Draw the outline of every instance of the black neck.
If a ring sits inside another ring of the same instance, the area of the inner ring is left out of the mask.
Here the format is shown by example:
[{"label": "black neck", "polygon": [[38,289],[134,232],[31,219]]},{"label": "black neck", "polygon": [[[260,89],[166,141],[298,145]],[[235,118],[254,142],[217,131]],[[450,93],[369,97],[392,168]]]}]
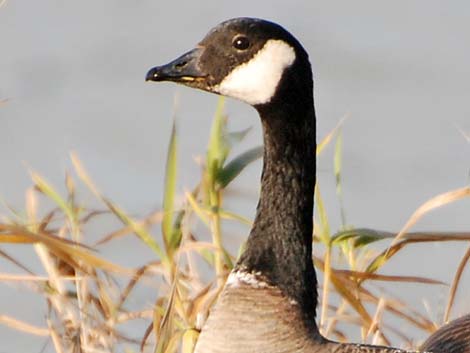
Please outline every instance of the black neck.
[{"label": "black neck", "polygon": [[315,164],[315,114],[313,105],[312,88],[311,84],[305,88],[300,98],[287,86],[283,101],[272,102],[268,105],[257,107],[262,121],[264,140],[264,158],[261,182],[261,193],[254,224],[247,242],[246,250],[238,262],[237,268],[255,273],[259,272],[272,284],[276,285],[290,298],[298,302],[307,317],[314,319],[317,302],[316,278],[312,262],[313,201],[316,169]]}]

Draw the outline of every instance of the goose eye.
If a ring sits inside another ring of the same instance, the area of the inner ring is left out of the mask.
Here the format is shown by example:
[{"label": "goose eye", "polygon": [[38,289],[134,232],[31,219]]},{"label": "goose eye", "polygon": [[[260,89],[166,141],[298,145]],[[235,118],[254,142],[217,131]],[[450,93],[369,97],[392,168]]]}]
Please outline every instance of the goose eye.
[{"label": "goose eye", "polygon": [[232,43],[233,47],[239,50],[246,50],[250,45],[250,43],[247,37],[243,36],[239,36],[235,37]]}]

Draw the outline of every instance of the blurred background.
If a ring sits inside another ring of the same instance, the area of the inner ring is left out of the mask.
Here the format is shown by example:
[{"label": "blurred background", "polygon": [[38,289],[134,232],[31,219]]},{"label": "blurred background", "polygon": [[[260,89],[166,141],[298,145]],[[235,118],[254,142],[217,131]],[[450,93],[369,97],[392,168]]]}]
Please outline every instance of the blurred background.
[{"label": "blurred background", "polygon": [[[0,200],[0,214],[7,214],[9,208],[24,209],[24,193],[32,185],[29,170],[37,171],[56,186],[62,186],[66,169],[71,170],[69,152],[76,152],[101,190],[130,214],[142,215],[161,206],[165,159],[173,118],[176,117],[179,139],[179,191],[190,190],[199,176],[198,156],[204,155],[211,122],[217,103],[217,96],[174,85],[144,83],[144,77],[149,68],[169,61],[190,49],[216,24],[226,19],[239,16],[262,17],[282,24],[302,42],[310,55],[314,71],[318,141],[347,116],[343,130],[343,195],[347,223],[355,226],[398,231],[417,207],[435,195],[468,185],[470,178],[470,45],[470,3],[466,1],[441,2],[428,0],[380,2],[370,0],[342,1],[209,1],[163,2],[155,0],[124,1],[114,0],[67,2],[56,0],[31,1],[9,0],[0,7]],[[426,276],[449,282],[466,248],[462,243],[421,246],[414,252],[412,247],[392,261],[394,274]],[[31,298],[19,285],[0,283],[0,312],[40,325],[44,320],[44,304]],[[470,229],[470,200],[465,200],[435,211],[420,221],[414,230],[457,231]],[[253,217],[257,199],[261,163],[257,162],[245,171],[232,186],[233,192],[225,207],[248,217]],[[228,100],[226,108],[231,129],[238,130],[253,127],[247,138],[235,149],[238,153],[261,143],[260,127],[255,110],[237,101]],[[337,231],[341,223],[333,169],[333,148],[329,148],[318,160],[318,173],[333,231]],[[432,317],[438,320],[447,295],[447,286],[399,285],[419,311],[430,306]],[[0,326],[1,352],[38,352],[40,339]],[[153,255],[117,243],[107,257],[127,266],[136,266]],[[470,311],[468,270],[453,315]],[[226,240],[235,249],[247,235],[247,229],[229,231]],[[152,295],[141,299],[151,303]]]}]

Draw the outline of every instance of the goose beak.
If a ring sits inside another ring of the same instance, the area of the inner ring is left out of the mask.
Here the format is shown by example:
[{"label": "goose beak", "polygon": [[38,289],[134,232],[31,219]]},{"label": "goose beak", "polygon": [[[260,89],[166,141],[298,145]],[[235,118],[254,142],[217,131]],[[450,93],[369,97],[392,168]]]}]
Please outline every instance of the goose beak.
[{"label": "goose beak", "polygon": [[196,48],[184,54],[178,58],[165,65],[155,67],[149,70],[146,76],[146,81],[171,81],[191,85],[192,82],[196,82],[204,80],[207,76],[199,67],[199,61],[203,51],[202,48]]}]

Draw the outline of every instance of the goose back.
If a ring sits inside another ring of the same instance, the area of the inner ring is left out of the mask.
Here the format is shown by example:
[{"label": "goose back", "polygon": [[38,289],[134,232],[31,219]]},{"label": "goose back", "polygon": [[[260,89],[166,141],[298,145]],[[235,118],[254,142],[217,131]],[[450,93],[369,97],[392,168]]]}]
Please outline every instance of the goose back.
[{"label": "goose back", "polygon": [[421,350],[433,352],[452,353],[470,353],[470,315],[467,315],[454,320],[443,326],[435,332],[425,341],[421,347]]}]

